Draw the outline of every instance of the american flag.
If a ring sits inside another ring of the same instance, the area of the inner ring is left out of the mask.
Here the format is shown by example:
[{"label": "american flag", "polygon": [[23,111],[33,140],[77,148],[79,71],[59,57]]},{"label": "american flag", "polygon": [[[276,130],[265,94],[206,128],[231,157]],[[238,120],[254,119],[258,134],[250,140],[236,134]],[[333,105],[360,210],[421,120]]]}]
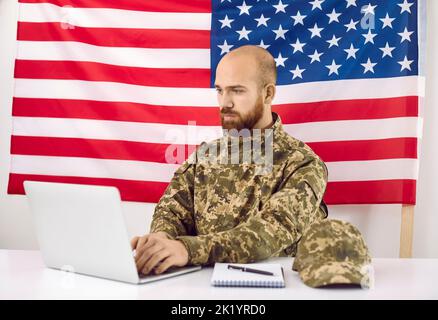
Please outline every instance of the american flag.
[{"label": "american flag", "polygon": [[[421,36],[420,2],[413,0],[153,0],[19,0],[18,43],[15,67],[15,88],[13,102],[13,130],[11,140],[11,163],[8,194],[23,194],[23,180],[35,180],[117,186],[124,200],[157,202],[180,164],[206,138],[198,129],[211,129],[220,137],[220,119],[214,84],[216,66],[226,52],[250,43],[265,48],[274,56],[278,71],[277,92],[272,109],[281,116],[286,132],[307,143],[326,163],[329,170],[329,181],[325,198],[327,204],[368,203],[415,203],[418,168],[418,143],[421,131],[419,112],[424,83],[419,71],[421,65],[419,47]],[[175,164],[169,161],[170,144],[184,153]]]}]

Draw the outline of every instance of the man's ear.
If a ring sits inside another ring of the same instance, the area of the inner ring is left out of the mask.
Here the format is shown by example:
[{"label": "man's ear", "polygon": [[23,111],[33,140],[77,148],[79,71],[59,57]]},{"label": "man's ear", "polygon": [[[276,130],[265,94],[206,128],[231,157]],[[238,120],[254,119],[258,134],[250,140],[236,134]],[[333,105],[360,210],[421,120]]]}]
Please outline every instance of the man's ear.
[{"label": "man's ear", "polygon": [[264,103],[267,104],[272,104],[272,102],[275,96],[276,90],[275,84],[270,83],[266,85],[264,89]]}]

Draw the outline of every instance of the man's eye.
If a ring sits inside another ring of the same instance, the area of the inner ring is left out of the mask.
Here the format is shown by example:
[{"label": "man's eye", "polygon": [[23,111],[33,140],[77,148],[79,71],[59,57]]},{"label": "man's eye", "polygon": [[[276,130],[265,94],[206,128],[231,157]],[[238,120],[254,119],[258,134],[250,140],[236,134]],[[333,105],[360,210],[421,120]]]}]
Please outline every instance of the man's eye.
[{"label": "man's eye", "polygon": [[239,94],[243,92],[243,90],[233,90],[234,92]]},{"label": "man's eye", "polygon": [[220,94],[222,93],[222,90],[218,89],[216,89],[216,92]]}]

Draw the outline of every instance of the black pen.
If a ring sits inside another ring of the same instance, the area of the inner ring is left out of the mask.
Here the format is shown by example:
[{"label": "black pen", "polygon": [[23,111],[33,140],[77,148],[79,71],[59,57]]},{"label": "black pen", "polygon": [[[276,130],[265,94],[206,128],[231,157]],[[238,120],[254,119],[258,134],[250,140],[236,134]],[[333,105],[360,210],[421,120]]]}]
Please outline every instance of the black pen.
[{"label": "black pen", "polygon": [[240,270],[243,272],[247,272],[260,274],[274,276],[274,273],[266,271],[254,269],[252,268],[244,267],[233,265],[228,265],[228,269],[231,269]]}]

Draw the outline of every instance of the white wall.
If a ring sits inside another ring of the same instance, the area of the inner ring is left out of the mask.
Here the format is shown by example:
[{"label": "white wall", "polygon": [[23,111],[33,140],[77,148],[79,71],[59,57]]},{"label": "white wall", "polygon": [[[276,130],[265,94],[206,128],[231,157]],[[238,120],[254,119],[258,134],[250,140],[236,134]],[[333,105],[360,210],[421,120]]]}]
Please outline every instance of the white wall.
[{"label": "white wall", "polygon": [[[19,249],[37,249],[36,239],[32,226],[32,220],[24,196],[6,194],[10,159],[9,159],[13,86],[13,66],[15,51],[16,25],[17,9],[16,0],[0,0],[0,248]],[[438,0],[428,0],[428,21],[427,74],[426,105],[424,111],[424,136],[421,155],[420,174],[418,185],[418,203],[415,210],[414,257],[431,257],[438,258],[438,203],[435,198],[438,194],[436,183],[438,179],[438,169],[435,163],[438,158],[438,152],[435,146],[438,139],[438,123],[438,113],[436,109],[438,102],[438,64],[435,60],[438,56],[438,37],[433,33],[437,30],[438,22]],[[400,212],[400,205],[372,205],[352,206],[330,206],[330,217],[344,219],[353,223],[362,231],[374,257],[397,257],[399,250]],[[125,202],[123,206],[130,235],[147,232],[154,205],[141,203]]]}]

